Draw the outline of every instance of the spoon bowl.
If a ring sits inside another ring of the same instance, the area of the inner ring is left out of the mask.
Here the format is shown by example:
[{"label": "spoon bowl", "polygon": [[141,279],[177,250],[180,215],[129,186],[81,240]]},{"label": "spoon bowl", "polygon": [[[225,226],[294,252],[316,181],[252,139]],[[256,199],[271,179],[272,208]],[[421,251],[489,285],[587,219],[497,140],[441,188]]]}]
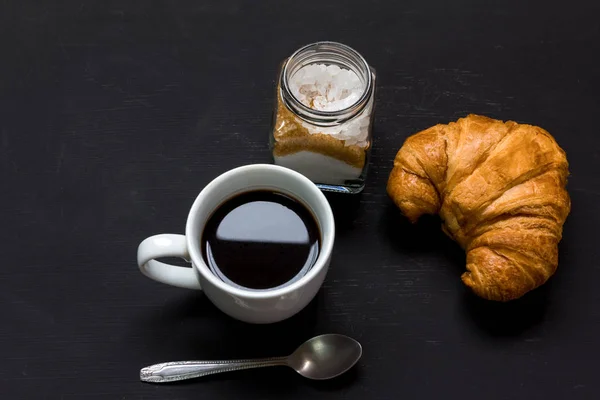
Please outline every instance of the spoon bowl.
[{"label": "spoon bowl", "polygon": [[293,353],[287,358],[287,365],[295,370],[301,375],[309,379],[320,380],[330,379],[338,376],[344,373],[354,366],[360,358],[362,354],[362,347],[359,342],[347,336],[336,334],[327,334],[312,338],[304,343]]}]

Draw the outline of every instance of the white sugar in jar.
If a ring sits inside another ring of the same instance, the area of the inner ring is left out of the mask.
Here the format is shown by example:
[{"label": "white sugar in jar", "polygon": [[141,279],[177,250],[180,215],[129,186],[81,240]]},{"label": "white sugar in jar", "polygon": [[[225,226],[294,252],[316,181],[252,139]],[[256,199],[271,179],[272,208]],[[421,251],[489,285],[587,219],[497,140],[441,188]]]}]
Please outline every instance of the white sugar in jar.
[{"label": "white sugar in jar", "polygon": [[316,42],[300,49],[283,62],[277,87],[275,112],[271,138],[271,146],[275,164],[293,169],[305,175],[323,190],[350,193],[359,193],[364,187],[372,139],[373,111],[375,88],[375,72],[358,52],[347,46],[336,42]]}]

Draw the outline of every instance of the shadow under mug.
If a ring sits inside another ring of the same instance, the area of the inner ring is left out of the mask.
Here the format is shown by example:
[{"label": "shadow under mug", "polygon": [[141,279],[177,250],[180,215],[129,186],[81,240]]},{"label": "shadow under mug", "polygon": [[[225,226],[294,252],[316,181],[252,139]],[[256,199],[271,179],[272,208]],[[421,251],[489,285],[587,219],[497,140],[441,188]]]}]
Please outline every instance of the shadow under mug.
[{"label": "shadow under mug", "polygon": [[[139,245],[137,257],[139,267],[142,273],[153,280],[174,286],[191,289],[203,290],[207,297],[221,310],[232,317],[242,321],[253,323],[271,323],[287,319],[302,310],[314,297],[324,281],[329,265],[335,237],[335,226],[332,210],[325,196],[309,179],[294,171],[283,167],[265,164],[255,164],[236,168],[222,174],[207,185],[197,197],[192,206],[187,219],[185,235],[169,234],[162,234],[149,237]],[[286,286],[269,290],[253,291],[229,285],[213,274],[202,257],[201,248],[201,237],[205,225],[212,214],[221,204],[235,195],[254,190],[271,190],[285,194],[301,202],[315,216],[321,235],[321,248],[317,259],[307,274],[300,279]],[[181,257],[192,262],[191,268],[170,265],[156,260],[165,257]]]}]

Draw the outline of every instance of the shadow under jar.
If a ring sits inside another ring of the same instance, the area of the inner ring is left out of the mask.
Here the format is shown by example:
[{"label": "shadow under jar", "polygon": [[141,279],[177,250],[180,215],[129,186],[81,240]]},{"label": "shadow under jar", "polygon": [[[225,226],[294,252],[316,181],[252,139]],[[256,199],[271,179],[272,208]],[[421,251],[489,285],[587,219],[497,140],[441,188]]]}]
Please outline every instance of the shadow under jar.
[{"label": "shadow under jar", "polygon": [[313,181],[321,190],[345,193],[359,193],[364,187],[371,148],[376,74],[360,54],[348,46],[334,42],[319,42],[300,48],[282,64],[276,92],[276,101],[271,138],[271,147],[275,164],[298,171]]}]

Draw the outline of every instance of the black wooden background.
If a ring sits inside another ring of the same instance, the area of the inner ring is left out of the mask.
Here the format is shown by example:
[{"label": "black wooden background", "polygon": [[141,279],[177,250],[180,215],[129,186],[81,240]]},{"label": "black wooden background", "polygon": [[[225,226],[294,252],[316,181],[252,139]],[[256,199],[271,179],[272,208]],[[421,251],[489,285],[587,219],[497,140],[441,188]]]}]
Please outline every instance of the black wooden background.
[{"label": "black wooden background", "polygon": [[[600,221],[600,134],[598,127],[600,79],[600,2],[594,1],[451,0],[351,1],[3,1],[0,5],[0,360],[0,395],[2,399],[390,399],[599,399],[598,359],[600,355],[600,244],[596,236]],[[332,197],[338,228],[333,264],[322,291],[309,307],[291,320],[270,326],[251,326],[225,317],[200,294],[151,282],[136,270],[136,247],[145,236],[163,232],[182,233],[189,206],[202,187],[221,172],[243,164],[269,162],[268,137],[278,63],[300,46],[318,40],[336,40],[356,48],[378,71],[378,92],[372,163],[367,186],[361,198]],[[574,207],[565,227],[558,272],[546,286],[510,304],[486,303],[469,294],[459,280],[465,258],[460,248],[444,236],[435,217],[411,227],[395,210],[384,188],[395,152],[409,135],[434,124],[454,120],[471,112],[540,125],[552,133],[568,154],[572,175],[568,186]],[[166,386],[139,383],[138,368],[166,360],[256,357],[286,354],[310,336],[328,332],[348,334],[363,342],[364,355],[357,369],[332,382],[310,382],[286,369],[248,371]]]}]

